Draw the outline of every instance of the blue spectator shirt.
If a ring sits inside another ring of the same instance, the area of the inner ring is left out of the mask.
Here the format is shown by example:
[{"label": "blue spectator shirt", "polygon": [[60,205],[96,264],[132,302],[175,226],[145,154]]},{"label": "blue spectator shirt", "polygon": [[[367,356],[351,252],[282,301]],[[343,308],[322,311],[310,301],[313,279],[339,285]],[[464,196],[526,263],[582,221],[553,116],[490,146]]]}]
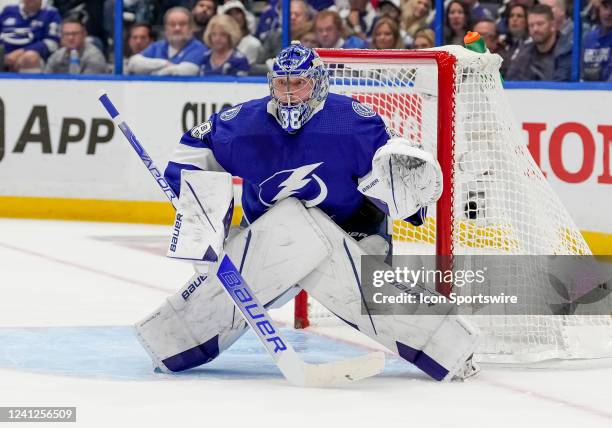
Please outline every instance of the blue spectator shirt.
[{"label": "blue spectator shirt", "polygon": [[32,50],[37,52],[44,60],[59,47],[59,29],[61,18],[57,9],[50,7],[43,7],[35,14],[28,16],[22,11],[20,5],[8,5],[0,13],[0,37],[6,53],[10,53],[19,49]]},{"label": "blue spectator shirt", "polygon": [[484,19],[495,19],[492,12],[490,10],[478,3],[475,3],[470,12],[471,14],[471,19],[474,23]]},{"label": "blue spectator shirt", "polygon": [[355,36],[349,36],[344,42],[341,47],[343,49],[364,49],[368,48],[369,45],[367,41]]},{"label": "blue spectator shirt", "polygon": [[168,57],[169,43],[165,40],[161,40],[153,43],[146,48],[141,54],[145,57],[159,59],[166,59],[174,64],[178,64],[182,62],[189,62],[199,66],[201,65],[204,57],[208,49],[203,43],[194,38],[192,38],[184,47],[182,50],[177,53],[171,58]]},{"label": "blue spectator shirt", "polygon": [[334,0],[307,0],[308,4],[317,11],[320,11],[328,8],[335,5],[335,4]]},{"label": "blue spectator shirt", "polygon": [[583,76],[584,80],[595,81],[608,81],[612,76],[612,30],[604,34],[601,27],[597,27],[585,36],[584,42],[583,65]]},{"label": "blue spectator shirt", "polygon": [[248,74],[250,67],[247,58],[240,52],[235,49],[226,62],[215,68],[211,63],[212,51],[210,50],[204,54],[203,61],[200,68],[200,74],[205,76],[222,75],[230,75],[243,76]]},{"label": "blue spectator shirt", "polygon": [[255,36],[261,40],[270,32],[279,29],[281,26],[280,19],[277,7],[278,7],[278,0],[271,0],[269,6],[261,14],[259,18],[259,22],[255,34]]}]

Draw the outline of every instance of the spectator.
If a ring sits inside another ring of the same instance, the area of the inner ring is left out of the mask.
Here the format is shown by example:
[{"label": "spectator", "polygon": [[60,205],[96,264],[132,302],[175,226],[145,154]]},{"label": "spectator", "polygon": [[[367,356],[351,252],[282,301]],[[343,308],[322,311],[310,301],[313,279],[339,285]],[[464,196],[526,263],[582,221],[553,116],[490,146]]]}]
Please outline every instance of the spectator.
[{"label": "spectator", "polygon": [[308,4],[316,11],[320,11],[325,10],[336,5],[334,0],[308,0]]},{"label": "spectator", "polygon": [[[524,7],[525,11],[527,11],[532,8],[535,4],[535,0],[510,0],[510,2],[501,6],[499,10],[502,16],[497,25],[498,29],[498,34],[503,35],[507,34],[508,30],[508,20],[510,9],[518,5]],[[525,13],[525,19],[526,21],[527,12]]]},{"label": "spectator", "polygon": [[377,15],[369,0],[349,0],[350,10],[346,19],[346,25],[352,33],[351,34],[365,40],[372,34],[373,27],[377,19]]},{"label": "spectator", "polygon": [[300,39],[301,44],[307,47],[312,49],[321,47],[318,42],[316,34],[314,31],[310,31],[304,34],[303,34],[301,38]]},{"label": "spectator", "polygon": [[[312,29],[312,21],[314,16],[314,12],[307,2],[303,0],[292,0],[291,3],[290,23],[292,40],[297,40],[304,34]],[[280,51],[280,45],[278,50]]]},{"label": "spectator", "polygon": [[371,49],[400,49],[404,48],[403,40],[400,35],[399,24],[395,21],[387,17],[383,17],[378,19],[372,31],[372,38]]},{"label": "spectator", "polygon": [[154,40],[152,32],[152,28],[147,24],[136,24],[131,26],[129,30],[128,41],[129,57],[140,53],[151,44]]},{"label": "spectator", "polygon": [[528,10],[532,8],[536,3],[536,0],[512,0],[512,4],[519,4],[525,6],[527,9]]},{"label": "spectator", "polygon": [[280,14],[281,0],[270,0],[269,5],[261,12],[255,35],[258,39],[263,40],[267,37],[268,33],[276,31],[280,28]]},{"label": "spectator", "polygon": [[[598,25],[599,19],[599,5],[601,4],[601,0],[589,0],[582,3],[584,8],[581,13],[583,25],[583,29],[585,29],[585,33],[591,31],[594,27]],[[583,5],[587,2],[586,6]]]},{"label": "spectator", "polygon": [[428,28],[424,28],[416,32],[414,38],[413,49],[422,49],[433,48],[435,45],[435,35],[434,31]]},{"label": "spectator", "polygon": [[106,73],[108,68],[104,56],[100,50],[91,43],[86,41],[87,33],[85,27],[78,18],[70,17],[63,20],[61,27],[61,47],[49,57],[45,69],[45,73],[58,74],[62,73],[81,74],[102,74]]},{"label": "spectator", "polygon": [[208,48],[193,37],[193,25],[190,11],[182,7],[175,7],[168,10],[164,17],[164,26],[165,40],[161,40],[152,44],[139,54],[134,55],[128,62],[128,71],[133,74],[162,75],[197,75],[204,55]]},{"label": "spectator", "polygon": [[44,62],[50,54],[57,50],[59,41],[59,27],[61,18],[57,10],[52,7],[42,6],[42,0],[21,0],[20,4],[6,6],[0,13],[0,37],[4,50],[4,63],[10,71],[37,73],[42,71],[44,67]]},{"label": "spectator", "polygon": [[508,8],[507,23],[508,32],[502,39],[503,50],[505,54],[503,55],[504,61],[502,64],[500,72],[505,77],[512,61],[514,60],[522,48],[528,37],[527,18],[527,8],[521,4],[515,4]]},{"label": "spectator", "polygon": [[452,0],[447,7],[446,12],[444,34],[444,41],[446,45],[450,44],[463,45],[463,39],[470,25],[471,18],[469,10],[465,4],[458,0]]},{"label": "spectator", "polygon": [[482,19],[474,24],[473,30],[479,33],[484,41],[487,49],[492,53],[500,55],[503,61],[500,72],[503,77],[508,69],[503,66],[507,64],[507,52],[504,50],[499,38],[495,21],[491,19]]},{"label": "spectator", "polygon": [[406,32],[409,37],[414,38],[416,32],[428,26],[428,20],[431,10],[432,4],[431,0],[407,0],[404,5],[401,20],[401,28]]},{"label": "spectator", "polygon": [[367,42],[355,36],[349,36],[345,39],[345,32],[340,15],[334,11],[326,10],[318,13],[315,18],[314,25],[314,33],[315,31],[318,46],[324,48],[349,48],[358,49],[367,48]]},{"label": "spectator", "polygon": [[401,13],[402,11],[400,5],[400,0],[379,0],[378,5],[378,16],[381,17],[385,16],[390,18],[398,22],[400,21]]},{"label": "spectator", "polygon": [[193,17],[195,29],[194,32],[194,37],[198,40],[203,40],[203,36],[206,29],[208,23],[212,17],[216,15],[217,11],[217,3],[213,0],[197,0],[193,6],[191,12]]},{"label": "spectator", "polygon": [[475,21],[479,21],[485,19],[489,19],[493,20],[495,17],[491,11],[480,4],[478,0],[463,0],[464,3],[468,10],[469,10],[471,19]]},{"label": "spectator", "polygon": [[238,0],[231,0],[219,8],[219,13],[228,15],[234,19],[238,24],[242,35],[239,43],[236,48],[247,57],[249,64],[255,63],[259,52],[262,46],[260,41],[250,33],[248,26],[246,14],[246,10],[242,2]]},{"label": "spectator", "polygon": [[[291,0],[290,4],[291,12],[290,14],[291,40],[300,40],[303,35],[311,31],[312,27],[312,21],[314,14],[312,9],[305,0]],[[269,60],[274,58],[281,49],[281,28],[274,30],[268,31],[266,37],[262,42],[262,46],[256,62],[251,69],[251,74],[265,74],[271,70]]]},{"label": "spectator", "polygon": [[553,14],[556,31],[560,34],[561,37],[571,39],[567,42],[571,43],[572,36],[573,32],[573,21],[567,17],[567,8],[565,0],[539,0],[539,4],[548,5],[551,9]]},{"label": "spectator", "polygon": [[[253,13],[251,13],[253,0],[237,0],[242,2],[244,7],[244,12],[246,19],[248,28],[250,34],[254,34],[257,29],[257,19]],[[220,4],[224,5],[233,0],[219,0]]]},{"label": "spectator", "polygon": [[202,75],[208,76],[215,75],[244,75],[248,74],[249,66],[247,58],[239,51],[235,49],[241,38],[241,32],[237,22],[228,15],[217,15],[211,19],[204,34],[204,42],[210,47],[209,51],[205,53],[200,71]]},{"label": "spectator", "polygon": [[549,6],[538,4],[528,11],[528,27],[531,40],[527,41],[517,56],[510,65],[507,75],[507,80],[542,80],[569,81],[571,77],[571,56],[572,46],[564,39],[560,38],[555,26],[553,13]]},{"label": "spectator", "polygon": [[602,0],[598,7],[599,11],[599,25],[586,35],[584,42],[583,65],[583,79],[597,81],[612,81],[612,0]]},{"label": "spectator", "polygon": [[507,25],[508,29],[503,41],[512,54],[520,44],[521,46],[528,37],[527,14],[527,7],[520,4],[516,4],[508,8]]},{"label": "spectator", "polygon": [[104,25],[104,1],[98,0],[53,0],[52,4],[58,11],[61,17],[64,18],[69,16],[78,18],[83,24],[88,35],[88,42],[92,43],[96,46],[103,52],[106,50],[108,40]]},{"label": "spectator", "polygon": [[481,36],[485,43],[487,49],[492,53],[499,53],[500,47],[499,38],[497,33],[496,24],[492,19],[483,19],[476,22],[473,27],[473,31],[478,32]]}]

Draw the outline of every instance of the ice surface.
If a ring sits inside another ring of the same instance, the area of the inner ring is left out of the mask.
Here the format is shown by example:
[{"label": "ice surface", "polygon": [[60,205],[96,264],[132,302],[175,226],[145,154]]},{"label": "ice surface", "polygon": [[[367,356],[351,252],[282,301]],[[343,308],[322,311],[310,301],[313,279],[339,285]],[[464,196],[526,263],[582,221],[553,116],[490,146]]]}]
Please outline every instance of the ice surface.
[{"label": "ice surface", "polygon": [[[513,427],[612,427],[611,383],[612,367],[602,363],[573,370],[513,369],[486,366],[478,377],[465,383],[436,383],[394,356],[389,356],[385,371],[380,375],[352,385],[325,389],[302,389],[289,385],[250,332],[211,364],[177,375],[153,373],[147,356],[137,343],[130,325],[139,320],[190,277],[191,266],[164,258],[167,227],[102,223],[36,221],[1,219],[0,230],[0,406],[77,406],[77,423],[69,426],[100,427],[232,427],[242,425],[253,427]],[[319,362],[357,355],[377,345],[342,327],[323,327],[314,331],[295,332],[288,328],[291,307],[274,312],[273,316],[286,327],[284,333],[308,362]]]}]

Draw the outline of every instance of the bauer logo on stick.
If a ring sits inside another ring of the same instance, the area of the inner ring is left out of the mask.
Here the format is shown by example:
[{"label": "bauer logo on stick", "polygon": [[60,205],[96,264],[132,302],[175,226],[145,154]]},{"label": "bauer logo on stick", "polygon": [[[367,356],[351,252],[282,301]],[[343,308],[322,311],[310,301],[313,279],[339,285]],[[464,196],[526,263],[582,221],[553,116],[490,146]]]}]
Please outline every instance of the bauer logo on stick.
[{"label": "bauer logo on stick", "polygon": [[244,282],[240,274],[227,256],[225,255],[217,272],[217,276],[222,284],[226,289],[255,332],[266,340],[266,346],[270,348],[274,343],[273,353],[285,351],[287,347],[280,336],[277,333],[265,310],[257,299],[253,296],[248,287]]}]

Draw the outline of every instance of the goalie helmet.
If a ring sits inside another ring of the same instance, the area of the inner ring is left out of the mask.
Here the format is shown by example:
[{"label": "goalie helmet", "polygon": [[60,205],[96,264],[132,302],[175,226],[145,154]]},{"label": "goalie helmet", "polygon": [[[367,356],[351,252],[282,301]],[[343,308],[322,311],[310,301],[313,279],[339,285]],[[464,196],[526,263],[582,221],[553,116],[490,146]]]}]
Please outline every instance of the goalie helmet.
[{"label": "goalie helmet", "polygon": [[313,50],[302,45],[295,40],[290,46],[282,50],[274,60],[273,70],[268,75],[268,81],[271,95],[272,113],[283,129],[290,133],[295,133],[305,124],[322,105],[327,97],[329,89],[329,78],[327,69],[318,54]]}]

